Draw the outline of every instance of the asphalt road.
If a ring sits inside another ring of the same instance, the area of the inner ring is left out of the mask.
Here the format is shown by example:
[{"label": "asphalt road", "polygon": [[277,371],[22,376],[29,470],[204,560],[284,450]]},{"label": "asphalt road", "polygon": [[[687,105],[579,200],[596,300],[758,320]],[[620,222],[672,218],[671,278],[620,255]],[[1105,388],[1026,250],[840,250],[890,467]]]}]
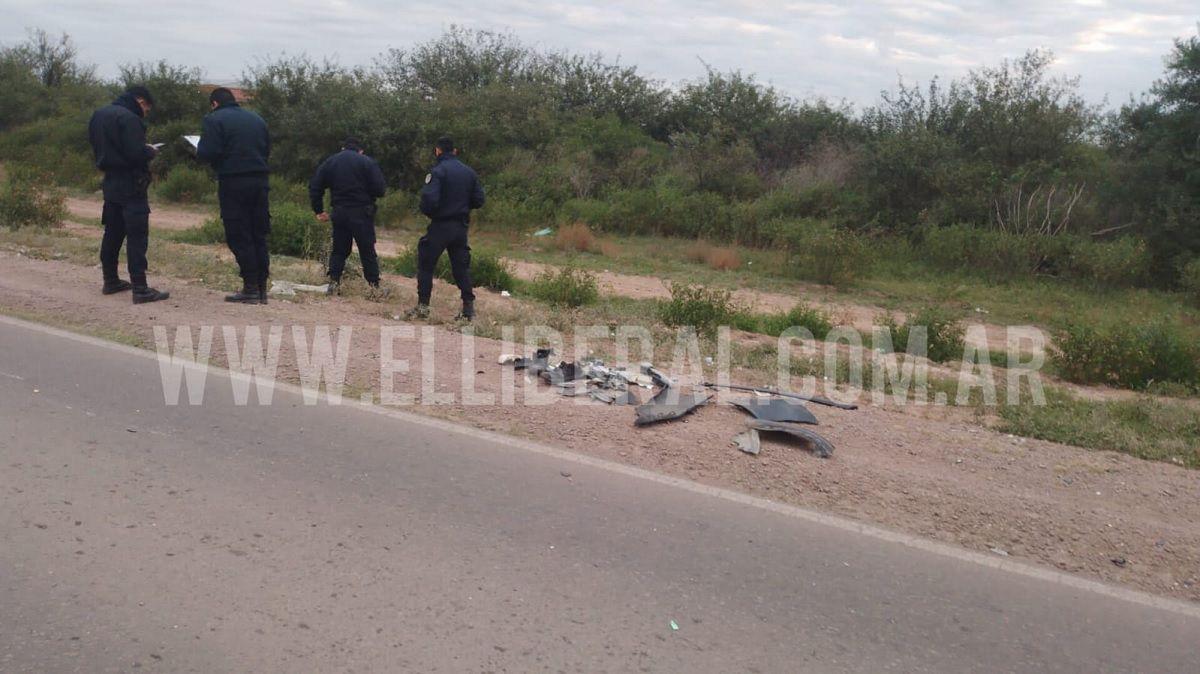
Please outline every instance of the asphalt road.
[{"label": "asphalt road", "polygon": [[165,407],[156,360],[129,350],[0,319],[0,671],[588,671],[905,671],[1200,672],[1200,613],[1195,607],[1066,579],[1051,571],[998,569],[974,557],[828,522],[811,514],[528,446],[474,431],[346,406],[304,406],[296,392],[278,389],[271,407],[233,405],[229,378],[211,373],[204,406]]}]

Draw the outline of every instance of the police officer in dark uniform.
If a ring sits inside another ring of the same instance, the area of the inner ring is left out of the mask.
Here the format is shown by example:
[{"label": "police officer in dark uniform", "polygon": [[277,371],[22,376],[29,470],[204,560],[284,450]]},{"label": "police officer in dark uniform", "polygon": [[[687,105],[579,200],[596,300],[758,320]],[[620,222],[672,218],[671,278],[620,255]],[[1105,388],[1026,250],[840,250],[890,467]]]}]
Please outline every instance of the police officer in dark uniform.
[{"label": "police officer in dark uniform", "polygon": [[221,87],[213,90],[209,99],[213,111],[204,117],[202,134],[197,149],[197,158],[211,163],[218,176],[218,199],[227,242],[237,261],[243,282],[243,290],[225,297],[226,301],[253,304],[266,304],[269,269],[268,235],[270,230],[268,167],[270,140],[267,124],[258,114],[240,107],[230,89]]},{"label": "police officer in dark uniform", "polygon": [[[89,139],[94,152],[96,166],[104,172],[102,223],[104,227],[100,256],[104,282],[102,292],[106,295],[132,289],[132,302],[138,304],[168,299],[169,293],[149,287],[146,280],[149,219],[150,212],[147,191],[150,180],[149,164],[158,151],[147,145],[144,117],[154,105],[154,99],[144,86],[133,86],[109,105],[95,111],[89,122]],[[123,242],[126,246],[130,283],[120,279],[118,273],[119,254]]]},{"label": "police officer in dark uniform", "polygon": [[329,157],[320,165],[309,184],[309,192],[312,209],[319,220],[328,222],[331,218],[324,210],[324,194],[327,189],[331,192],[332,221],[332,245],[328,266],[330,281],[329,294],[336,293],[353,243],[357,243],[364,277],[375,292],[380,290],[380,269],[375,247],[375,200],[383,196],[386,189],[383,173],[376,161],[366,155],[356,139],[348,138],[343,142],[341,151]]},{"label": "police officer in dark uniform", "polygon": [[417,267],[418,305],[405,315],[410,318],[428,318],[433,275],[436,264],[444,250],[448,253],[454,279],[462,297],[462,310],[456,319],[470,321],[474,316],[474,297],[470,275],[470,248],[468,244],[468,228],[470,211],[484,206],[485,194],[476,172],[457,158],[457,149],[450,138],[442,137],[436,142],[435,153],[437,163],[428,175],[420,196],[420,210],[432,219],[426,233],[417,244]]}]

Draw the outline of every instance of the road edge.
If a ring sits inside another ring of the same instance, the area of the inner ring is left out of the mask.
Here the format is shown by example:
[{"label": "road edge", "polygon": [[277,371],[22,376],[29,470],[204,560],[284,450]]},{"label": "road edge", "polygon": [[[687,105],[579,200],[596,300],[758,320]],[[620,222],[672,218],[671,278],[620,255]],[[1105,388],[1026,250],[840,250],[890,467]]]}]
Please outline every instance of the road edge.
[{"label": "road edge", "polygon": [[[1006,572],[1185,616],[1200,619],[1200,605],[1114,585],[1027,562],[990,555],[839,516],[705,484],[583,454],[549,445],[430,416],[342,397],[337,406],[372,413],[473,439],[481,440],[663,485],[790,517],[988,568]],[[0,313],[0,323],[152,360],[160,360],[156,352],[66,330]],[[253,378],[210,364],[208,372],[230,380],[253,382]],[[304,396],[300,386],[275,380],[275,388],[296,396]],[[318,399],[329,401],[328,394],[321,392]]]}]

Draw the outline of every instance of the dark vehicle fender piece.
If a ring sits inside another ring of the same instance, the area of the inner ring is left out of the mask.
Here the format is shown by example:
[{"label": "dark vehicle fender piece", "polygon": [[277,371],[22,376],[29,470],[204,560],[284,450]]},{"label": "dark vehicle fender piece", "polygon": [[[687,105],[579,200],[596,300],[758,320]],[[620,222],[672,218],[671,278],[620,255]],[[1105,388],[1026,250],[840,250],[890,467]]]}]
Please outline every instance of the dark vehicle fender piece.
[{"label": "dark vehicle fender piece", "polygon": [[817,456],[823,458],[830,458],[834,451],[834,446],[827,440],[818,434],[798,424],[783,422],[775,422],[763,420],[755,420],[750,423],[750,428],[763,432],[777,432],[786,433],[798,439],[805,445]]},{"label": "dark vehicle fender piece", "polygon": [[752,397],[729,401],[734,405],[746,411],[757,419],[780,422],[793,422],[817,425],[819,420],[800,402],[777,397],[765,398],[756,398]]},{"label": "dark vehicle fender piece", "polygon": [[642,426],[679,418],[706,404],[712,397],[708,394],[698,394],[682,393],[679,389],[672,387],[662,388],[649,402],[637,407],[635,425]]}]

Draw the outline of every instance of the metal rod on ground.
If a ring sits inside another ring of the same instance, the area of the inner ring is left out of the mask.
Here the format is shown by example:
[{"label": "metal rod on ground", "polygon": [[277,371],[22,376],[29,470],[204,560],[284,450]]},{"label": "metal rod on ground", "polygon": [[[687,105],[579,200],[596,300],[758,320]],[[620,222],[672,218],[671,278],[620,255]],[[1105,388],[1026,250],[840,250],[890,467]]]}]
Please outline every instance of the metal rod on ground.
[{"label": "metal rod on ground", "polygon": [[858,405],[850,403],[843,403],[821,396],[808,396],[800,394],[780,391],[775,389],[763,387],[755,387],[726,384],[719,385],[706,381],[703,385],[708,388],[727,388],[733,390],[752,392],[756,392],[802,400],[846,410],[856,410]]}]

